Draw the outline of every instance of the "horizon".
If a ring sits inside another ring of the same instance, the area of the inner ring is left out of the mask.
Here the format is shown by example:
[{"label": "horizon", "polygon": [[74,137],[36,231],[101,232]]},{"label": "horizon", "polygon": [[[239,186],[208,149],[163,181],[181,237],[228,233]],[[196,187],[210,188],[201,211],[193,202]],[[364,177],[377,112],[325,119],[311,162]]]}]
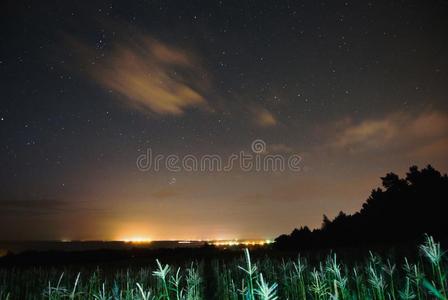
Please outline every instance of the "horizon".
[{"label": "horizon", "polygon": [[135,240],[131,239],[123,240],[66,240],[62,239],[58,240],[0,240],[0,242],[58,242],[62,243],[81,242],[118,242],[134,244],[147,244],[159,242],[201,242],[207,243],[208,242],[220,242],[225,241],[232,242],[238,242],[242,243],[247,242],[264,242],[269,243],[273,241],[270,239],[250,239],[244,238],[242,239],[209,239],[205,240],[183,239],[178,239],[156,240],[143,240],[139,239]]}]

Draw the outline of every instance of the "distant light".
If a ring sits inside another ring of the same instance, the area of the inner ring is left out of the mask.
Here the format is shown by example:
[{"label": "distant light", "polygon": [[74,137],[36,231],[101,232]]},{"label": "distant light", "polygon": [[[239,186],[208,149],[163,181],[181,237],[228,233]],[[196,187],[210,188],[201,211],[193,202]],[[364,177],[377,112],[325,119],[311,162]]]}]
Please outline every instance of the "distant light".
[{"label": "distant light", "polygon": [[212,241],[211,244],[215,246],[261,246],[269,244],[273,243],[272,242],[271,240],[219,240],[217,241]]},{"label": "distant light", "polygon": [[124,238],[123,241],[127,243],[151,243],[152,241],[151,239],[146,237],[142,237],[136,236],[137,237]]}]

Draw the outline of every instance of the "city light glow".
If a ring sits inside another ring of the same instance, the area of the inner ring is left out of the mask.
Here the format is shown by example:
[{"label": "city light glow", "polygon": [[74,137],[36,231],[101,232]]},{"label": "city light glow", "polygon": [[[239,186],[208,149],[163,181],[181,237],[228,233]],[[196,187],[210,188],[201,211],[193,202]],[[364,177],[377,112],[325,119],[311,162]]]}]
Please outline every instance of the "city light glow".
[{"label": "city light glow", "polygon": [[153,241],[150,238],[141,236],[134,236],[132,237],[127,237],[122,239],[122,241],[129,243],[150,243]]},{"label": "city light glow", "polygon": [[226,246],[261,246],[270,244],[273,242],[270,240],[221,240],[217,241],[213,241],[209,243],[213,245],[219,247]]}]

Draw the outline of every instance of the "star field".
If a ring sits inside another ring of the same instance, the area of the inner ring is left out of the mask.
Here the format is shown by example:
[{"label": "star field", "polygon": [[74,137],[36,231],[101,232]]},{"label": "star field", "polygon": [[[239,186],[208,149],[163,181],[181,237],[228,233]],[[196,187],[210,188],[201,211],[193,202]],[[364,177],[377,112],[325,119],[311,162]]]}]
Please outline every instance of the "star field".
[{"label": "star field", "polygon": [[[334,215],[339,211],[356,211],[384,172],[403,172],[411,165],[432,163],[438,170],[447,171],[448,129],[448,77],[447,2],[440,1],[92,1],[88,3],[47,1],[15,1],[4,4],[1,30],[0,63],[1,94],[0,107],[0,229],[0,239],[115,239],[131,231],[157,239],[230,238],[271,238],[299,225],[320,226],[321,214]],[[218,154],[224,156],[241,151],[249,151],[254,139],[263,139],[271,152],[301,154],[304,171],[298,173],[264,174],[235,171],[226,173],[140,172],[136,167],[136,158],[150,148],[158,153],[184,155]]]}]

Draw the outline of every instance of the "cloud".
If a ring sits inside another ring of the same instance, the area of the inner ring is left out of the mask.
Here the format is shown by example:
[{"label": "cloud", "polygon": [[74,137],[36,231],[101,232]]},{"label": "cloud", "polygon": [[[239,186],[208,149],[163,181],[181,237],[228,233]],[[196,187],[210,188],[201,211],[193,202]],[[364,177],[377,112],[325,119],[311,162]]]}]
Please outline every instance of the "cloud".
[{"label": "cloud", "polygon": [[448,137],[444,137],[428,144],[417,148],[409,154],[409,156],[414,157],[426,158],[431,157],[446,157],[446,156],[448,152]]},{"label": "cloud", "polygon": [[38,199],[6,199],[0,200],[0,210],[2,214],[31,214],[52,213],[62,211],[68,207],[68,202],[62,200],[56,199],[52,199],[40,198]]},{"label": "cloud", "polygon": [[257,126],[262,127],[270,127],[274,126],[278,124],[278,122],[276,118],[271,112],[264,108],[260,108],[258,107],[256,108],[252,108],[251,110],[254,116],[254,122]]},{"label": "cloud", "polygon": [[73,202],[59,199],[39,198],[34,199],[30,198],[25,199],[19,198],[0,199],[0,216],[34,215],[42,215],[66,213],[77,211],[81,211],[85,213],[90,212],[98,212],[99,210],[89,207],[88,208],[83,205],[90,204],[83,201],[79,201]]},{"label": "cloud", "polygon": [[385,118],[387,119],[375,120],[367,120],[357,124],[349,124],[340,132],[336,135],[336,139],[332,143],[334,147],[338,148],[353,147],[353,146],[372,147],[381,146],[393,139],[398,134],[397,127],[397,120],[392,120]]},{"label": "cloud", "polygon": [[448,151],[448,113],[437,111],[426,111],[418,114],[403,113],[397,114],[391,114],[382,118],[367,120],[357,123],[350,120],[345,120],[334,125],[334,130],[330,139],[329,144],[332,149],[341,149],[350,150],[352,153],[376,150],[391,150],[404,151],[402,155],[407,155],[411,157],[422,157],[426,156],[439,155]]},{"label": "cloud", "polygon": [[278,143],[280,144],[273,144],[267,145],[267,150],[266,152],[270,154],[285,154],[296,153],[297,151],[292,147],[286,144]]},{"label": "cloud", "polygon": [[78,52],[81,63],[90,62],[87,68],[88,75],[97,83],[104,87],[121,95],[124,102],[141,110],[159,115],[182,115],[187,109],[198,107],[207,108],[207,102],[201,90],[207,86],[207,81],[200,77],[203,72],[196,59],[180,48],[166,44],[147,35],[139,34],[133,34],[132,39],[128,39],[124,42],[114,44],[111,50],[99,54],[96,48],[72,38],[68,39],[71,46]]},{"label": "cloud", "polygon": [[172,188],[164,188],[160,189],[151,194],[154,197],[158,199],[167,199],[176,197],[181,195],[181,193],[179,191],[175,190]]}]

